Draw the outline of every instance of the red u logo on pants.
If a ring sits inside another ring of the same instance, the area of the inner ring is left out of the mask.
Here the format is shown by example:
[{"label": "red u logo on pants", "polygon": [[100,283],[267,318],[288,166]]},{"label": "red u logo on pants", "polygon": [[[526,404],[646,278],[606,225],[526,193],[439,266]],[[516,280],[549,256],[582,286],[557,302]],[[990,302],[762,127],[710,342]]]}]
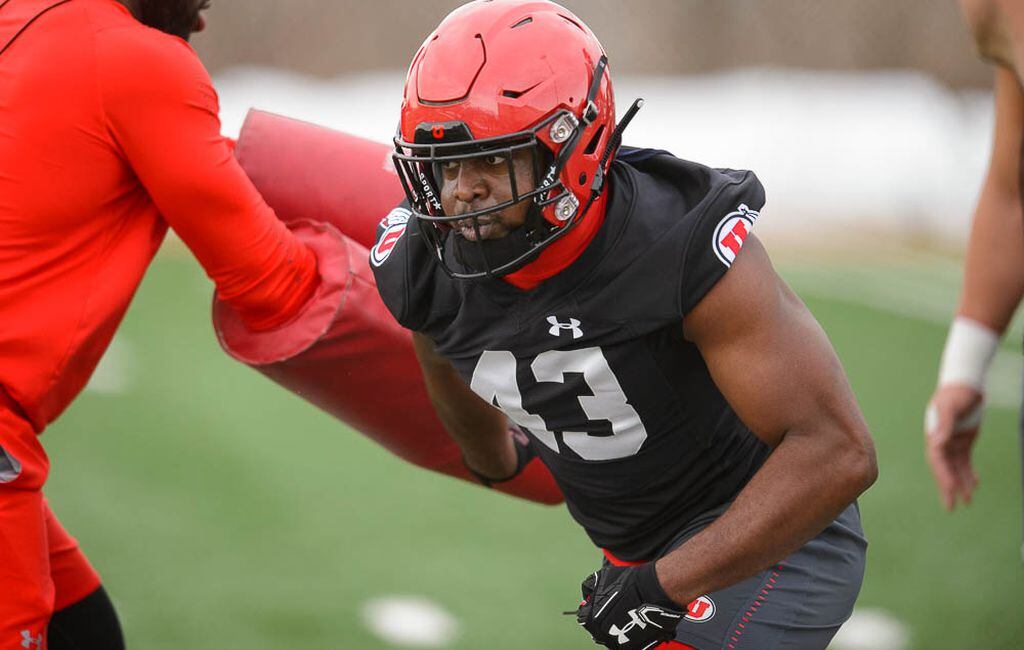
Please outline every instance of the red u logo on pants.
[{"label": "red u logo on pants", "polygon": [[689,621],[698,623],[710,620],[715,615],[715,606],[712,600],[706,596],[701,596],[690,603],[687,607],[687,612],[684,618]]}]

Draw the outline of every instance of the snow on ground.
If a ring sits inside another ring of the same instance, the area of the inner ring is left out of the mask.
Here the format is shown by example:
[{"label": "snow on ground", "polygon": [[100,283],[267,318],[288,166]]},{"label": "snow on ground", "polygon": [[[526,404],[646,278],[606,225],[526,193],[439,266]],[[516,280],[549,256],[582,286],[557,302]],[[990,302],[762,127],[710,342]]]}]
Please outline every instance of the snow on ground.
[{"label": "snow on ground", "polygon": [[[679,156],[713,165],[754,169],[767,187],[768,202],[758,228],[771,235],[796,236],[805,241],[836,238],[838,231],[851,226],[920,241],[960,242],[966,237],[971,209],[983,176],[990,145],[992,98],[988,92],[955,92],[916,72],[902,71],[853,74],[751,68],[722,74],[682,77],[621,76],[615,81],[620,115],[637,95],[647,101],[627,133],[626,144],[668,149]],[[397,123],[404,75],[398,70],[323,81],[273,69],[239,68],[220,74],[215,81],[220,94],[225,134],[237,135],[247,109],[255,107],[318,123],[383,142],[390,141]]]}]

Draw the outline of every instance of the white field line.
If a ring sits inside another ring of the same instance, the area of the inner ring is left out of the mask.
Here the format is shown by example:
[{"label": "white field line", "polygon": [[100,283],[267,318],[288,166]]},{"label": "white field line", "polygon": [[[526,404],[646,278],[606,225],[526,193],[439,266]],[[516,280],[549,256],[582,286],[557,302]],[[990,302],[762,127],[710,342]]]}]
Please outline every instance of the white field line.
[{"label": "white field line", "polygon": [[361,614],[364,624],[380,639],[394,646],[416,648],[443,648],[452,644],[459,635],[459,623],[454,617],[438,604],[424,597],[404,596],[381,596],[368,601],[363,605]]},{"label": "white field line", "polygon": [[906,650],[910,644],[910,631],[904,624],[886,611],[878,609],[857,609],[835,637],[829,647],[830,650]]}]

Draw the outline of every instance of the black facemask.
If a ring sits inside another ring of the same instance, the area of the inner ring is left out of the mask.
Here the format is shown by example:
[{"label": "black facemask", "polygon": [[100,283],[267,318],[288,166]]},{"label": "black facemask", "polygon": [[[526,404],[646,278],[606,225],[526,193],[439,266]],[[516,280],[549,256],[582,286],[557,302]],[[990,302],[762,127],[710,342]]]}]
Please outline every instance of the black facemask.
[{"label": "black facemask", "polygon": [[166,33],[177,36],[187,41],[193,32],[201,10],[205,8],[208,3],[197,0],[137,0],[137,17],[139,21],[148,26]]}]

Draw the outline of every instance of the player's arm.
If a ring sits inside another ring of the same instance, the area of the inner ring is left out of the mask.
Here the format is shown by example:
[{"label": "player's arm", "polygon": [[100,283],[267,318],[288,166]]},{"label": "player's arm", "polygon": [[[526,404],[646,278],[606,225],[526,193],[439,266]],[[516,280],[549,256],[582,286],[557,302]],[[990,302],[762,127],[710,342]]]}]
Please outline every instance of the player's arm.
[{"label": "player's arm", "polygon": [[1020,162],[1022,151],[1022,122],[1024,118],[1024,95],[1019,82],[1011,71],[999,67],[996,74],[996,116],[993,148],[988,171],[975,213],[967,251],[963,288],[957,314],[980,323],[1001,334],[1005,331],[1024,293],[1024,223],[1022,219],[1020,188]]},{"label": "player's arm", "polygon": [[747,426],[774,451],[720,519],[657,563],[657,575],[668,594],[679,603],[688,603],[700,595],[734,584],[779,561],[818,534],[844,509],[875,481],[877,473],[874,446],[841,366],[823,330],[796,295],[778,278],[760,242],[751,235],[729,271],[684,319],[684,335],[698,346],[718,387]]},{"label": "player's arm", "polygon": [[518,468],[517,454],[505,415],[481,399],[469,388],[449,361],[436,352],[433,341],[423,334],[413,333],[414,349],[422,370],[428,394],[441,421],[461,449],[466,465],[475,472],[494,481],[504,480],[514,475]]},{"label": "player's arm", "polygon": [[316,256],[293,236],[268,207],[232,155],[228,141],[221,136],[217,97],[207,73],[191,48],[176,39],[140,30],[113,30],[97,42],[101,99],[110,131],[135,174],[164,217],[193,252],[216,285],[219,297],[233,306],[252,329],[267,329],[286,322],[301,308],[317,286]]},{"label": "player's arm", "polygon": [[986,374],[998,344],[1024,294],[1024,228],[1020,191],[1020,160],[1022,153],[1022,123],[1024,119],[1024,94],[1015,75],[1004,67],[996,72],[996,114],[993,147],[988,171],[975,212],[967,251],[962,291],[958,308],[944,351],[937,386],[928,406],[926,453],[944,506],[951,511],[958,499],[968,504],[978,481],[971,462],[971,451],[980,426]]}]

